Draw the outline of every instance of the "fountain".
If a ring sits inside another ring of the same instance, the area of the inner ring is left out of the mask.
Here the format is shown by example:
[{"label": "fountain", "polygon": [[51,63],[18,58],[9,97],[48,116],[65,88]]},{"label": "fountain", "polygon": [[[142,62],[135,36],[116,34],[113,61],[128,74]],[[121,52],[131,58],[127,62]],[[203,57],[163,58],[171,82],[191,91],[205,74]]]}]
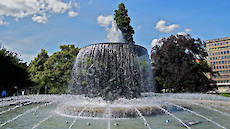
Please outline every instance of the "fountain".
[{"label": "fountain", "polygon": [[[87,46],[81,49],[76,59],[71,76],[72,77],[69,89],[70,94],[62,95],[27,95],[4,98],[0,99],[0,128],[16,129],[20,128],[27,129],[90,129],[185,129],[205,129],[209,128],[220,129],[230,129],[230,98],[208,94],[160,94],[154,93],[154,84],[150,61],[146,49],[142,46],[117,42],[110,42],[108,43],[100,43]],[[113,24],[110,35],[115,31],[119,31]],[[116,38],[120,38],[120,34],[116,34]]]},{"label": "fountain", "polygon": [[125,43],[100,43],[87,46],[81,49],[76,59],[72,74],[72,79],[71,84],[69,88],[72,94],[82,94],[93,97],[102,97],[103,99],[107,99],[114,100],[118,98],[127,98],[129,99],[139,97],[141,92],[154,92],[154,84],[151,68],[150,60],[146,49],[138,45],[129,44]]},{"label": "fountain", "polygon": [[76,59],[72,74],[71,84],[69,88],[72,94],[62,95],[31,95],[11,97],[0,99],[0,128],[11,128],[16,129],[21,128],[25,129],[30,128],[34,129],[38,128],[57,129],[110,129],[155,129],[159,128],[170,129],[196,128],[203,129],[207,128],[224,129],[230,128],[229,121],[230,123],[230,98],[208,94],[160,94],[154,93],[154,82],[150,79],[152,78],[151,69],[146,49],[138,45],[133,45],[122,43],[113,43],[100,43],[87,46],[81,49]]}]

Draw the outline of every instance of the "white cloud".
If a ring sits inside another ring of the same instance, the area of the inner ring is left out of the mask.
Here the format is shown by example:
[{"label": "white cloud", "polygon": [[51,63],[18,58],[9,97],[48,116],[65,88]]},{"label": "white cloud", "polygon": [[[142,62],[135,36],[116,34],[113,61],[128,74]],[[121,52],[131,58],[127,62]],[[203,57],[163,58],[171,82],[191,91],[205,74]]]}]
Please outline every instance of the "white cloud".
[{"label": "white cloud", "polygon": [[186,28],[185,31],[185,32],[190,33],[191,31],[191,29],[190,28]]},{"label": "white cloud", "polygon": [[161,39],[153,39],[151,45],[153,47],[157,46],[161,46],[163,43],[162,44]]},{"label": "white cloud", "polygon": [[1,16],[0,23],[5,23],[3,22],[5,17],[11,17],[15,18],[15,20],[29,16],[31,16],[33,21],[36,22],[40,23],[44,23],[48,20],[46,16],[50,14],[56,13],[57,14],[64,13],[68,11],[70,11],[78,5],[76,2],[64,2],[61,0],[1,0],[0,5],[0,18]]},{"label": "white cloud", "polygon": [[105,16],[101,15],[97,17],[97,22],[100,26],[107,27],[111,24],[112,24],[113,19],[114,20],[112,15]]},{"label": "white cloud", "polygon": [[185,32],[179,32],[176,34],[180,35],[184,35],[184,36],[188,34]]},{"label": "white cloud", "polygon": [[1,17],[0,20],[0,25],[7,25],[8,23],[9,22],[5,22]]},{"label": "white cloud", "polygon": [[172,24],[167,26],[166,23],[166,21],[165,20],[161,20],[159,21],[158,21],[155,27],[155,28],[161,32],[169,33],[170,32],[174,31],[174,29],[179,28],[179,25],[177,24]]},{"label": "white cloud", "polygon": [[7,33],[0,33],[0,37],[2,37],[0,41],[0,44],[5,48],[10,51],[15,52],[17,53],[19,58],[23,60],[23,62],[30,62],[35,56],[39,52],[38,50],[42,48],[43,45],[44,47],[44,41],[46,41],[47,40],[42,40],[41,42],[41,35],[30,36],[26,37],[20,37],[17,35],[15,35],[11,32]]},{"label": "white cloud", "polygon": [[70,17],[74,17],[78,15],[78,12],[73,11],[69,11],[68,14]]},{"label": "white cloud", "polygon": [[47,21],[48,20],[46,15],[44,14],[40,16],[36,16],[36,15],[32,17],[32,19],[34,22],[41,23],[46,23]]},{"label": "white cloud", "polygon": [[191,32],[191,29],[187,28],[186,27],[185,32],[179,32],[176,34],[180,35],[184,35],[184,36]]}]

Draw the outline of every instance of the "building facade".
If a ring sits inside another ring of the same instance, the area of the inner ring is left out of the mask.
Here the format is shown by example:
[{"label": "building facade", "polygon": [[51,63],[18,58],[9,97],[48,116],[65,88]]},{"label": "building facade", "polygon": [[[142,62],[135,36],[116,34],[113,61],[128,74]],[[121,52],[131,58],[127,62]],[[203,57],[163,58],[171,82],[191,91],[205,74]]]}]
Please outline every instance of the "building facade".
[{"label": "building facade", "polygon": [[215,71],[219,73],[220,74],[213,77],[211,78],[216,81],[218,86],[220,87],[225,86],[230,86],[230,37],[226,37],[224,38],[220,38],[216,39],[208,40],[205,41],[206,45],[206,50],[208,53],[208,55],[207,60],[208,64],[212,66],[213,71]]}]

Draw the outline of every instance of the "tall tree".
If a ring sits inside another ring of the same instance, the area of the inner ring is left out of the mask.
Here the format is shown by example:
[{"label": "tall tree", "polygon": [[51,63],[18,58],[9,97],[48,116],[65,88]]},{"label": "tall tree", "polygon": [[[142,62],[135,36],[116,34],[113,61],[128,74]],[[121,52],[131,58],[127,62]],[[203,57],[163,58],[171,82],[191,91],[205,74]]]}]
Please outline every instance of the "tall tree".
[{"label": "tall tree", "polygon": [[30,79],[35,83],[35,87],[34,87],[37,92],[39,92],[41,87],[45,86],[45,82],[46,83],[44,79],[45,79],[44,76],[45,78],[44,69],[44,64],[48,59],[49,57],[46,50],[42,49],[41,50],[41,51],[34,60],[33,59],[29,65],[29,69],[28,70],[30,74]]},{"label": "tall tree", "polygon": [[114,19],[115,20],[118,27],[121,31],[123,35],[123,37],[126,43],[130,43],[133,44],[135,43],[133,39],[133,34],[135,33],[133,28],[130,24],[131,20],[129,16],[128,15],[128,11],[125,7],[124,3],[122,3],[118,5],[118,10],[115,10]]},{"label": "tall tree", "polygon": [[215,74],[207,63],[205,59],[207,55],[205,51],[205,44],[199,39],[195,39],[190,37],[190,35],[182,36],[184,35],[179,35],[173,36],[173,35],[168,38],[164,38],[160,41],[163,45],[157,45],[154,47],[152,49],[151,57],[153,62],[155,77],[157,84],[157,89],[159,93],[163,88],[167,89],[171,92],[205,92],[216,89],[216,83],[210,79],[205,75],[210,74],[212,75]]},{"label": "tall tree", "polygon": [[75,47],[74,45],[64,45],[60,46],[60,48],[61,50],[52,54],[46,62],[45,61],[44,68],[44,73],[45,77],[44,80],[46,81],[46,85],[50,88],[49,93],[66,93],[67,87],[69,83],[70,77],[70,73],[71,73],[74,62],[75,59],[80,49]]},{"label": "tall tree", "polygon": [[0,84],[0,91],[5,90],[7,91],[9,95],[16,93],[16,90],[22,90],[27,88],[30,84],[29,76],[27,71],[27,67],[26,63],[22,63],[20,59],[18,58],[17,53],[12,52],[8,51],[4,48],[0,48],[0,71],[1,75]]}]

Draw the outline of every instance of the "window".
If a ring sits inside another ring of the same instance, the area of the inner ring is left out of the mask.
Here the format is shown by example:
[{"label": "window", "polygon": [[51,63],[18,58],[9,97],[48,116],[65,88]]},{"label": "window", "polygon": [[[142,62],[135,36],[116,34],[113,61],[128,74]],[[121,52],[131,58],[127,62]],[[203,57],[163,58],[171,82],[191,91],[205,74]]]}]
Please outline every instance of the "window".
[{"label": "window", "polygon": [[227,54],[229,54],[229,51],[227,51]]},{"label": "window", "polygon": [[224,61],[222,61],[222,64],[224,64]]},{"label": "window", "polygon": [[226,54],[226,51],[224,51],[224,54]]},{"label": "window", "polygon": [[220,53],[223,54],[223,52]]}]

